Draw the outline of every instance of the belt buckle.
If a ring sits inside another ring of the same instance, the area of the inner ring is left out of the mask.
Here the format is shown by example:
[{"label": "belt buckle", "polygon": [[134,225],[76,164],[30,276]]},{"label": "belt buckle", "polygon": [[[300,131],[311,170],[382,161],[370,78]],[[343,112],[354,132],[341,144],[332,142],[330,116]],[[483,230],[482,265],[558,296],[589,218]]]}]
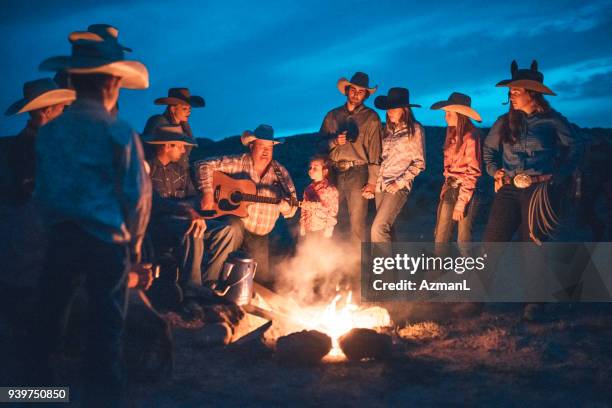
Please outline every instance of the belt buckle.
[{"label": "belt buckle", "polygon": [[343,172],[346,171],[352,167],[352,162],[344,160],[342,160],[337,162],[336,163],[336,168],[341,171]]},{"label": "belt buckle", "polygon": [[518,174],[513,177],[513,182],[514,186],[520,189],[524,189],[530,187],[532,183],[532,179],[529,175],[522,173]]}]

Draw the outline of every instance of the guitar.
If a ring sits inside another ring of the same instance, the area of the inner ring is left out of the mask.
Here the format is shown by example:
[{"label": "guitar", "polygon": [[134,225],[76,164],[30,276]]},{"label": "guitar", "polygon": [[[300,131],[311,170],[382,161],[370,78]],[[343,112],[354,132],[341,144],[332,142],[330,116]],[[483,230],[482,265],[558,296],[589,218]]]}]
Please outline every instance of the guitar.
[{"label": "guitar", "polygon": [[[244,217],[248,216],[248,207],[254,203],[278,204],[284,199],[257,195],[257,189],[256,185],[252,180],[244,179],[236,179],[220,171],[213,171],[213,198],[216,209],[208,211],[206,210],[201,211],[204,218],[214,218],[226,215],[234,215],[240,217]],[[286,199],[292,207],[299,207],[301,204],[297,199],[291,197]]]}]

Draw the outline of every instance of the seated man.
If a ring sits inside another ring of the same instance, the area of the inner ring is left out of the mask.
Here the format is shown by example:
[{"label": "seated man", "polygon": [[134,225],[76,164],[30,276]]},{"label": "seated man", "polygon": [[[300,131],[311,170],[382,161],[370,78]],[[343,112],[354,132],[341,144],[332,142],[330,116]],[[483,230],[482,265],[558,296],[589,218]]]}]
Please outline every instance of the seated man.
[{"label": "seated man", "polygon": [[[179,266],[179,282],[184,295],[182,310],[197,317],[201,310],[195,298],[202,294],[202,261],[204,253],[204,242],[207,223],[194,208],[198,204],[197,193],[192,183],[189,171],[179,163],[185,152],[185,146],[195,145],[180,125],[161,125],[155,129],[153,135],[144,135],[145,142],[155,148],[155,155],[149,162],[153,193],[152,213],[148,232],[157,248],[177,250],[174,255]],[[212,259],[218,263],[223,263],[230,251],[229,247],[219,248],[213,243],[209,246],[216,252]],[[215,221],[210,221],[220,238],[228,233],[230,228],[218,225]]]},{"label": "seated man", "polygon": [[185,145],[195,145],[184,132],[180,125],[163,125],[153,130],[153,135],[144,135],[145,142],[154,147],[155,156],[149,160],[150,172],[153,190],[153,198],[152,213],[148,231],[156,248],[171,249],[177,250],[175,256],[178,264],[180,284],[187,302],[201,284],[201,266],[204,250],[203,238],[206,225],[204,220],[192,207],[197,194],[188,171],[178,164],[180,160],[185,154]]},{"label": "seated man", "polygon": [[[285,168],[273,159],[273,146],[281,142],[274,139],[272,126],[260,125],[252,132],[245,132],[241,139],[242,143],[250,149],[248,153],[205,160],[196,163],[197,186],[203,193],[201,205],[202,210],[213,210],[215,207],[213,195],[213,172],[217,170],[239,179],[248,179],[256,183],[258,195],[282,199],[279,204],[257,203],[251,204],[248,217],[240,218],[230,215],[218,219],[231,228],[231,234],[223,236],[225,246],[229,246],[234,250],[242,247],[258,262],[256,280],[269,285],[273,280],[268,265],[268,235],[272,230],[280,214],[289,219],[295,214],[297,207],[292,207],[287,200],[296,200],[296,191],[291,177]],[[216,281],[220,275],[221,265],[208,261],[205,280]],[[221,241],[221,236],[214,231],[210,232],[212,241]]]}]

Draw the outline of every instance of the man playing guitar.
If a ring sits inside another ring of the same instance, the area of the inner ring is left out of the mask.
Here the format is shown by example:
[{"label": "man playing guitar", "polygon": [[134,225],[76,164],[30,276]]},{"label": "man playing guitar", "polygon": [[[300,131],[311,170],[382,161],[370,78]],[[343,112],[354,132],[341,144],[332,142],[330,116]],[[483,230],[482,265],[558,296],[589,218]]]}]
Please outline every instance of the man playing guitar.
[{"label": "man playing guitar", "polygon": [[[295,214],[297,198],[295,187],[287,170],[273,159],[273,147],[281,142],[274,139],[273,128],[268,125],[260,125],[253,132],[247,131],[242,134],[241,141],[244,145],[249,147],[249,152],[240,155],[226,156],[204,160],[196,163],[196,182],[202,193],[201,209],[206,212],[222,210],[215,201],[213,173],[221,171],[235,179],[252,181],[256,187],[255,196],[269,198],[271,200],[259,199],[249,205],[246,216],[226,215],[218,219],[224,225],[230,224],[232,234],[221,233],[215,234],[214,230],[209,232],[217,248],[230,246],[233,251],[243,247],[258,263],[256,278],[260,283],[269,284],[274,281],[268,266],[268,235],[274,227],[279,215],[289,218]],[[207,265],[204,280],[214,281],[218,279],[222,265]]]}]

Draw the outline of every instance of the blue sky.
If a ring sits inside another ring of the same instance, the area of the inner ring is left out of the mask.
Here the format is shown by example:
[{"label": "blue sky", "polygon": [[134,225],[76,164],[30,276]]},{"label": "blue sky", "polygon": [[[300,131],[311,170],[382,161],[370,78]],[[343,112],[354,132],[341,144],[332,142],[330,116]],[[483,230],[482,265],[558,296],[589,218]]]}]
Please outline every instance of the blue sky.
[{"label": "blue sky", "polygon": [[[485,2],[463,1],[414,2],[358,1],[342,2],[320,1],[238,1],[208,2],[184,0],[177,2],[153,1],[34,1],[2,6],[0,33],[4,39],[0,106],[3,110],[20,97],[23,81],[53,75],[37,71],[38,64],[48,56],[69,54],[68,33],[84,29],[91,23],[111,23],[119,28],[121,42],[135,50],[128,57],[144,62],[149,67],[151,88],[143,91],[122,90],[120,115],[140,131],[149,116],[163,110],[152,101],[166,94],[169,87],[185,86],[206,99],[207,107],[193,110],[191,124],[197,137],[224,138],[263,123],[271,124],[280,136],[318,130],[325,112],[345,101],[335,86],[337,79],[359,70],[370,73],[371,83],[379,85],[378,95],[397,85],[410,88],[412,102],[424,105],[414,113],[425,125],[443,125],[443,114],[427,108],[453,91],[468,93],[487,126],[507,109],[505,89],[493,87],[497,81],[508,78],[511,59],[517,59],[520,67],[527,67],[535,57],[545,75],[545,83],[560,95],[549,99],[555,108],[581,127],[612,127],[612,1],[522,1]],[[0,135],[16,134],[25,123],[25,115],[0,119]]]}]

